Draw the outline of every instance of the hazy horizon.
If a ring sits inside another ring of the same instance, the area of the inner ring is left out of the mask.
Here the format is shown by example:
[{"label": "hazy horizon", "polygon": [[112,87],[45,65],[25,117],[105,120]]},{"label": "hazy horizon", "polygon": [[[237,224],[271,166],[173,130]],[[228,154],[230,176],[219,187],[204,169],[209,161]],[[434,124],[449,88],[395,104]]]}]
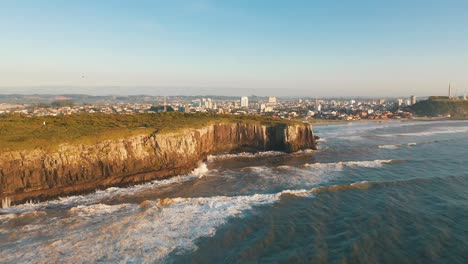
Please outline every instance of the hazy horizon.
[{"label": "hazy horizon", "polygon": [[198,94],[284,96],[317,96],[321,97],[352,96],[383,97],[445,95],[450,82],[460,95],[468,92],[467,66],[468,54],[468,1],[393,1],[389,2],[359,1],[346,2],[334,1],[212,1],[208,0],[168,1],[30,1],[1,1],[0,6],[0,32],[2,39],[0,46],[0,93],[55,93],[112,94],[189,95]]},{"label": "hazy horizon", "polygon": [[[308,93],[302,90],[298,90],[284,89],[285,93],[272,92],[268,89],[236,89],[230,88],[219,93],[220,88],[188,87],[136,87],[113,87],[109,86],[101,87],[63,87],[55,86],[53,87],[16,87],[10,88],[0,87],[0,95],[13,95],[15,94],[28,96],[29,95],[78,95],[101,96],[174,96],[221,96],[232,97],[249,96],[268,97],[272,96],[286,98],[345,98],[349,99],[358,98],[368,98],[372,99],[383,98],[408,98],[413,95],[423,98],[430,96],[445,96],[446,88],[438,94],[396,94],[378,95],[342,94],[334,95],[332,94],[320,96],[313,92]],[[458,94],[461,96],[464,94]]]}]

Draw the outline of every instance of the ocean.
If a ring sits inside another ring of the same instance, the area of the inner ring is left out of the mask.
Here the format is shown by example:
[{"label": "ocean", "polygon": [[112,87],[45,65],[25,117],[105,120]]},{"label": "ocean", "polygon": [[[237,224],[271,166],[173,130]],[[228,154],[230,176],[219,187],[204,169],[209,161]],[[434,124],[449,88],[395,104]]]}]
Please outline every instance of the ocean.
[{"label": "ocean", "polygon": [[400,263],[468,263],[468,121],[438,121],[430,122],[390,121],[381,123],[355,123],[314,127],[314,133],[320,137],[318,151],[301,151],[289,154],[276,152],[230,154],[211,156],[190,174],[125,188],[110,188],[86,195],[66,197],[46,202],[26,204],[0,209],[0,263]]}]

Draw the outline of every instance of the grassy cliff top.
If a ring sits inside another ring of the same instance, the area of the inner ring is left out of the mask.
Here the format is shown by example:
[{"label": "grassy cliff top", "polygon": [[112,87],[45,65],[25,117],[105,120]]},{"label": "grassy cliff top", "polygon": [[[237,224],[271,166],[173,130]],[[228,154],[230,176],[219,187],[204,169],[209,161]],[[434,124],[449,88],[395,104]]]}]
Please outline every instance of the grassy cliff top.
[{"label": "grassy cliff top", "polygon": [[431,97],[430,99],[418,102],[411,107],[415,113],[419,116],[434,116],[445,115],[449,114],[453,117],[464,118],[468,118],[468,100],[452,99],[445,98],[441,97]]},{"label": "grassy cliff top", "polygon": [[57,145],[61,143],[83,143],[92,144],[100,140],[117,138],[140,134],[149,134],[156,130],[160,133],[175,132],[188,128],[198,128],[215,123],[231,123],[238,122],[263,124],[267,125],[284,124],[290,124],[294,122],[257,116],[219,115],[202,113],[196,114],[174,113],[161,113],[159,114],[137,114],[133,115],[101,114],[83,114],[52,117],[53,116],[39,117],[0,116],[0,152],[11,150],[42,148],[49,148]]}]

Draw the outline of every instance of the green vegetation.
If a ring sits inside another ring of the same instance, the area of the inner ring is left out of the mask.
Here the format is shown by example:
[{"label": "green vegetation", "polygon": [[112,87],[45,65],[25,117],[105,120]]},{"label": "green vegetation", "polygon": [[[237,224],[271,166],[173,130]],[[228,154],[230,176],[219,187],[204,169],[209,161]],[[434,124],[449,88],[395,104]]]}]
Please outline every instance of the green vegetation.
[{"label": "green vegetation", "polygon": [[70,107],[74,105],[74,102],[71,100],[55,100],[57,101],[53,101],[51,104],[52,107],[64,107],[68,106]]},{"label": "green vegetation", "polygon": [[219,115],[202,113],[198,114],[190,114],[173,112],[170,113],[126,115],[108,114],[83,114],[53,117],[52,116],[42,117],[27,117],[7,115],[0,116],[0,151],[37,148],[46,149],[53,147],[61,143],[82,143],[93,144],[100,140],[117,138],[140,134],[150,134],[156,130],[160,133],[175,132],[185,128],[198,128],[212,123],[231,122],[258,123],[269,125],[292,122],[287,121],[258,116]]},{"label": "green vegetation", "polygon": [[417,103],[411,107],[415,114],[419,116],[431,116],[450,115],[451,117],[464,118],[468,118],[468,100],[453,99],[449,99],[446,97],[431,97],[427,100],[421,101]]}]

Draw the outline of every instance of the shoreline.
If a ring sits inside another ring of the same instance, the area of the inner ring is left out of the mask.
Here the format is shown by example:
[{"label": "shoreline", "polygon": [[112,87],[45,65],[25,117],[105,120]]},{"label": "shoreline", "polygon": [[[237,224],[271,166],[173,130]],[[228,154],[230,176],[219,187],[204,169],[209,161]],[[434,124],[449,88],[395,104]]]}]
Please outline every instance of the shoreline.
[{"label": "shoreline", "polygon": [[[59,199],[63,197],[68,197],[91,194],[101,190],[104,190],[115,187],[122,188],[128,188],[142,184],[149,183],[155,181],[161,181],[180,176],[187,176],[194,172],[198,167],[200,163],[204,163],[208,160],[208,156],[198,161],[197,165],[191,166],[186,166],[173,169],[168,169],[151,171],[138,173],[122,177],[110,179],[100,179],[84,183],[77,184],[72,186],[66,186],[48,190],[36,190],[28,192],[18,193],[12,194],[3,198],[3,199],[7,198],[11,203],[6,207],[2,207],[2,199],[0,199],[0,215],[2,215],[1,209],[5,209],[11,207],[29,203],[40,203]],[[245,153],[251,153],[255,154],[264,153],[270,151],[260,151],[251,149],[246,151],[241,151],[221,153],[214,154],[214,156],[229,154],[235,155]],[[308,148],[294,152],[279,151],[280,153],[289,154],[307,150],[317,151],[311,148]],[[32,194],[35,198],[30,198]]]}]

